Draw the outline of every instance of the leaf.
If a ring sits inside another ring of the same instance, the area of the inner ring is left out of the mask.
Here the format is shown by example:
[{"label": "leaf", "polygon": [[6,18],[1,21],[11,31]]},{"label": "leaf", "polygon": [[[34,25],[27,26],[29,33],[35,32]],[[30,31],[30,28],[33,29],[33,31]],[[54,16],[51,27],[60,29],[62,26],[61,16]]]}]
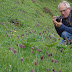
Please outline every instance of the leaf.
[{"label": "leaf", "polygon": [[52,47],[56,45],[56,43],[51,43],[53,44],[48,44],[45,46]]}]

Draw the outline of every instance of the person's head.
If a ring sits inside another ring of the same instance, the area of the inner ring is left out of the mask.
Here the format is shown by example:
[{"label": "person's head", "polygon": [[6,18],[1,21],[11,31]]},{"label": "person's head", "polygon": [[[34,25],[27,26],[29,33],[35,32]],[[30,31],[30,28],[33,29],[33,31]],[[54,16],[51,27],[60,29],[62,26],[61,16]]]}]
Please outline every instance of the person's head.
[{"label": "person's head", "polygon": [[67,1],[65,1],[61,2],[58,6],[59,11],[60,11],[62,16],[65,18],[67,18],[69,15],[71,10],[71,6],[70,5]]}]

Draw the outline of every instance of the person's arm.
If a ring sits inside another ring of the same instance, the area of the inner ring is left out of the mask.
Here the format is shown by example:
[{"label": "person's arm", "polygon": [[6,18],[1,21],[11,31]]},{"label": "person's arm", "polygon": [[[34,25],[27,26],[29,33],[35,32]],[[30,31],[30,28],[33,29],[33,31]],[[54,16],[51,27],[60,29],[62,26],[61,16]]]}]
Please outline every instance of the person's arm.
[{"label": "person's arm", "polygon": [[72,34],[72,27],[65,26],[63,23],[59,28],[60,30],[65,31],[66,31]]},{"label": "person's arm", "polygon": [[55,26],[56,31],[61,38],[61,34],[63,31],[59,29],[59,28]]},{"label": "person's arm", "polygon": [[58,17],[54,16],[53,17],[53,23],[57,32],[59,36],[61,36],[62,30],[59,29],[59,28],[62,23],[62,19],[60,23],[57,22],[56,19]]}]

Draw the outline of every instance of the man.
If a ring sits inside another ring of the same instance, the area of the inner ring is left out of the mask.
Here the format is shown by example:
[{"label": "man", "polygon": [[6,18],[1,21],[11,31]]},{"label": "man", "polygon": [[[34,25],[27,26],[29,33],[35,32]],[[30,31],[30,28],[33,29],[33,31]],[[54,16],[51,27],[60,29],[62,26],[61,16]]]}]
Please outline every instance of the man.
[{"label": "man", "polygon": [[[66,41],[70,41],[70,43],[72,43],[72,10],[69,3],[65,1],[62,2],[58,5],[58,8],[61,14],[61,16],[60,17],[53,16],[53,23],[54,23],[55,28],[59,36],[63,38],[63,40],[59,43],[62,44],[63,42],[65,42],[65,39]],[[60,19],[60,22],[57,21],[58,18]],[[60,18],[61,18],[61,19]]]}]

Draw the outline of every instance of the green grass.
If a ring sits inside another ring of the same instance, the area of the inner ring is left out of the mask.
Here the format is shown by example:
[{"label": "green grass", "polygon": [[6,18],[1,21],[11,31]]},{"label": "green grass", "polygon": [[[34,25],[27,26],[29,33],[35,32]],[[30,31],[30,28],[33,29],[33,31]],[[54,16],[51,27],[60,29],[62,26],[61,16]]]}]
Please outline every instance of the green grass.
[{"label": "green grass", "polygon": [[[32,3],[32,0],[24,0],[23,4],[22,1],[23,0],[1,0],[0,3],[0,72],[31,72],[31,68],[32,70],[33,68],[34,72],[47,72],[47,67],[49,70],[49,72],[52,72],[52,69],[59,72],[61,70],[63,72],[71,72],[72,70],[72,58],[72,52],[71,45],[67,46],[63,44],[64,45],[59,45],[59,43],[61,39],[56,32],[54,26],[52,22],[52,17],[49,13],[45,13],[41,10],[43,10],[43,7],[45,7],[49,8],[53,15],[59,15],[60,13],[58,11],[57,6],[60,1],[62,1],[62,0],[59,1],[55,0],[56,1],[52,0],[50,1],[44,0],[37,0],[36,3]],[[56,62],[57,60],[57,63],[54,62],[53,64],[52,59],[53,57]],[[20,45],[24,45],[25,47],[26,48],[21,48]],[[19,24],[14,23],[14,21],[18,21]],[[41,60],[41,55],[43,58],[43,60]],[[38,64],[36,65],[35,66],[35,61]],[[21,61],[21,58],[23,58],[23,61]],[[63,49],[63,52],[60,51]],[[16,50],[16,53],[13,52]],[[53,54],[52,55],[52,56],[49,55]],[[70,3],[71,4],[72,6],[72,3]]]}]

